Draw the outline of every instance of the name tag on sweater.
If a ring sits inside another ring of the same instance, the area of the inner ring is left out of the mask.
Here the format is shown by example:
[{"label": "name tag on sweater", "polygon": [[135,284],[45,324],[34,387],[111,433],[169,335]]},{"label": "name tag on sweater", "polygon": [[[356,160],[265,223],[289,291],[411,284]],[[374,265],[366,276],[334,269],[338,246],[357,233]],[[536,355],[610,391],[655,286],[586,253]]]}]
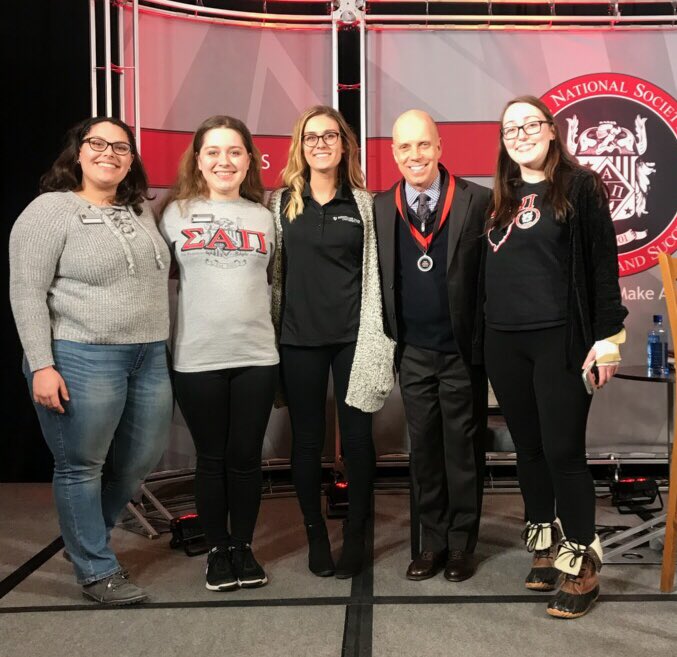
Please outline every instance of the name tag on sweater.
[{"label": "name tag on sweater", "polygon": [[104,224],[103,218],[97,215],[93,214],[82,213],[78,216],[83,224]]}]

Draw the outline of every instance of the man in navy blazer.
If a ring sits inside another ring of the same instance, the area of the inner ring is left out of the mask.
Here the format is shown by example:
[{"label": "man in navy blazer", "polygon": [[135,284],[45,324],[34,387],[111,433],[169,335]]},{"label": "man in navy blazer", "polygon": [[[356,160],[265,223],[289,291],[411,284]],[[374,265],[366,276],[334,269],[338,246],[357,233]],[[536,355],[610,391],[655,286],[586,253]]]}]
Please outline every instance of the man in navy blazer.
[{"label": "man in navy blazer", "polygon": [[474,575],[475,566],[472,554],[476,545],[483,492],[484,448],[487,414],[487,381],[482,365],[482,328],[481,271],[485,246],[484,224],[491,193],[488,189],[449,174],[439,162],[443,150],[437,126],[427,113],[411,109],[400,116],[394,124],[392,152],[402,177],[391,189],[376,196],[375,211],[386,330],[398,343],[399,380],[411,444],[410,468],[413,494],[421,525],[421,551],[409,566],[406,575],[410,580],[424,580],[444,569],[444,576],[451,581],[462,581]]}]

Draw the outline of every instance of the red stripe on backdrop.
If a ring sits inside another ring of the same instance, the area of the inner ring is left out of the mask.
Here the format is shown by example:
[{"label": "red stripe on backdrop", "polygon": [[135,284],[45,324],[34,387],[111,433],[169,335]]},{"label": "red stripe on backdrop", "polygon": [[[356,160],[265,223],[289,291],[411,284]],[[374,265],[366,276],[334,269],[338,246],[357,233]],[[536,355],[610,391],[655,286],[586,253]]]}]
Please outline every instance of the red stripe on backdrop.
[{"label": "red stripe on backdrop", "polygon": [[[463,176],[490,176],[494,174],[498,144],[498,123],[453,123],[439,124],[443,148],[442,162],[452,173]],[[181,155],[190,144],[192,133],[149,129],[142,129],[142,156],[152,187],[168,187],[173,184]],[[400,176],[392,156],[390,138],[370,138],[367,145],[368,188],[373,191],[382,191],[389,188]],[[273,189],[280,185],[280,174],[286,163],[290,139],[286,136],[264,136],[254,136],[255,143],[262,154],[262,177],[266,189]]]},{"label": "red stripe on backdrop", "polygon": [[[466,122],[462,123],[439,123],[438,127],[442,141],[442,156],[441,161],[450,172],[457,175],[474,177],[493,176],[496,164],[498,149],[499,124],[495,122]],[[390,138],[373,138],[368,140],[367,155],[368,188],[373,191],[382,191],[391,187],[400,175],[392,155]]]},{"label": "red stripe on backdrop", "polygon": [[[151,187],[168,187],[173,184],[180,159],[184,151],[191,143],[192,133],[147,129],[142,129],[141,143],[143,160],[149,177]],[[255,144],[262,154],[262,174],[264,186],[268,189],[273,189],[280,185],[279,175],[286,163],[289,148],[290,138],[285,136],[254,136]]]}]

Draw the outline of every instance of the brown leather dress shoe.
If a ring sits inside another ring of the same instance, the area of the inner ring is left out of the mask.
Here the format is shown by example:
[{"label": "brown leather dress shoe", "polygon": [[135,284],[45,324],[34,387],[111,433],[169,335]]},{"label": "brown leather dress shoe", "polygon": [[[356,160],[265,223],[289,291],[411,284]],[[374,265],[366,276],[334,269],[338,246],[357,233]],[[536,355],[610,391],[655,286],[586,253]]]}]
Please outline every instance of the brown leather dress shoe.
[{"label": "brown leather dress shoe", "polygon": [[406,573],[406,578],[410,580],[417,581],[428,579],[433,577],[443,568],[446,557],[446,552],[442,552],[422,551],[410,564]]},{"label": "brown leather dress shoe", "polygon": [[463,581],[472,577],[475,573],[476,569],[473,561],[472,554],[457,550],[451,550],[449,555],[444,572],[444,576],[447,580],[457,582]]}]

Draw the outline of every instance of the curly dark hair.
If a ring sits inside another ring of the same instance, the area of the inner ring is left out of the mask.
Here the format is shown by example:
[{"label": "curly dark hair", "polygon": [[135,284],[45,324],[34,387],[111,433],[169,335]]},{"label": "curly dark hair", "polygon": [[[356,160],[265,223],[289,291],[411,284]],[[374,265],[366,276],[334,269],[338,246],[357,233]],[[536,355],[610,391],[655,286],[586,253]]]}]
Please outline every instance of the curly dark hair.
[{"label": "curly dark hair", "polygon": [[80,122],[71,128],[66,135],[64,148],[49,170],[40,180],[40,192],[65,191],[71,191],[79,189],[82,183],[82,170],[78,162],[79,152],[83,141],[95,125],[106,122],[120,127],[126,134],[131,147],[132,161],[129,173],[125,177],[117,186],[115,198],[115,203],[121,205],[130,205],[137,214],[141,214],[143,200],[150,200],[154,198],[148,191],[148,179],[136,146],[136,142],[133,131],[122,120],[112,117],[91,117]]}]

